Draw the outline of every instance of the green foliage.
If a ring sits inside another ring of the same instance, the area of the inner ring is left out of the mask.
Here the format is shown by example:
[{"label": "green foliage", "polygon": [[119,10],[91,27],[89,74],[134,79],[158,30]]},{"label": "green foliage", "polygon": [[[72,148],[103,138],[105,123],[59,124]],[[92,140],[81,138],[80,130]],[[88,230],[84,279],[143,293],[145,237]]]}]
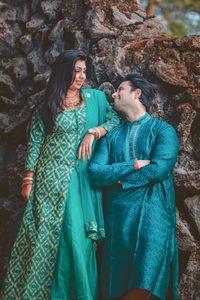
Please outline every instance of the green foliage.
[{"label": "green foliage", "polygon": [[198,35],[200,34],[200,0],[142,0],[141,3],[146,7],[150,4],[152,7],[153,15],[157,16],[160,20],[164,22],[167,26],[169,33],[176,36],[193,35],[195,34]]},{"label": "green foliage", "polygon": [[169,5],[172,5],[174,9],[179,9],[183,12],[192,11],[196,11],[200,12],[200,1],[198,0],[160,0],[157,2],[159,2],[166,6],[167,7],[169,7]]},{"label": "green foliage", "polygon": [[169,32],[176,36],[183,36],[187,35],[187,29],[184,22],[182,20],[178,20],[172,19],[170,20],[168,20],[168,24]]}]

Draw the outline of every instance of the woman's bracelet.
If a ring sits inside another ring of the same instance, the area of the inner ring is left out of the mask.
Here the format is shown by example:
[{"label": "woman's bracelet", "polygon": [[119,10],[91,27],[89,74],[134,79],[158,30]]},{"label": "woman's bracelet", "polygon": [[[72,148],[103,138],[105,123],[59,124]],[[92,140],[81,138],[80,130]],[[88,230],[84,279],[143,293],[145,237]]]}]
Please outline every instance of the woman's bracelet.
[{"label": "woman's bracelet", "polygon": [[90,128],[88,131],[88,133],[93,134],[96,140],[100,139],[104,134],[102,134],[100,128],[98,127],[93,127],[95,128]]},{"label": "woman's bracelet", "polygon": [[100,133],[99,138],[103,137],[106,133],[107,135],[107,131],[104,127],[101,126],[97,127],[97,128],[99,132]]},{"label": "woman's bracelet", "polygon": [[33,181],[33,177],[25,177],[24,176],[23,181],[30,180],[28,181]]},{"label": "woman's bracelet", "polygon": [[32,186],[32,182],[27,182],[29,183],[23,183],[21,186],[22,188],[26,186]]},{"label": "woman's bracelet", "polygon": [[22,183],[24,183],[31,182],[32,184],[33,180],[27,179],[25,180],[23,180]]},{"label": "woman's bracelet", "polygon": [[99,128],[97,127],[95,128],[97,132],[97,136],[96,139],[100,139],[101,137],[101,133]]},{"label": "woman's bracelet", "polygon": [[96,128],[90,128],[88,131],[88,133],[94,135],[94,138],[97,139],[97,133]]}]

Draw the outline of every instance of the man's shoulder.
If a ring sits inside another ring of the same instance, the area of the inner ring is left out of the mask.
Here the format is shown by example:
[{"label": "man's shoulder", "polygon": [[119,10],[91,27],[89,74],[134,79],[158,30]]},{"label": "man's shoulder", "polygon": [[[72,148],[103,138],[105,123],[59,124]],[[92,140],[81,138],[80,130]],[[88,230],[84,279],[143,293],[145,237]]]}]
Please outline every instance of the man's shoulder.
[{"label": "man's shoulder", "polygon": [[123,126],[123,124],[119,124],[117,125],[109,131],[106,135],[107,140],[109,141],[120,131]]},{"label": "man's shoulder", "polygon": [[176,133],[176,131],[175,127],[166,121],[165,120],[154,117],[151,118],[152,124],[155,128],[155,129],[157,132],[161,132],[166,130],[171,131],[175,131]]}]

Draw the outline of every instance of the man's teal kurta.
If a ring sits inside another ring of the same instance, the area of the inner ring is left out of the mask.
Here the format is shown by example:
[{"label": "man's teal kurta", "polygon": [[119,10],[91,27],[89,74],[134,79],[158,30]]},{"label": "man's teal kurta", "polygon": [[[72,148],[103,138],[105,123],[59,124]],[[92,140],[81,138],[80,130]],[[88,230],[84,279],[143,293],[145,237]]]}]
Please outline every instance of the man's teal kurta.
[{"label": "man's teal kurta", "polygon": [[[95,186],[111,186],[107,194],[106,209],[106,239],[103,257],[102,276],[103,299],[121,296],[131,289],[140,288],[150,291],[153,295],[165,300],[170,281],[173,285],[173,300],[177,299],[178,281],[178,253],[176,235],[176,224],[173,179],[172,173],[177,157],[179,146],[176,133],[172,126],[163,121],[153,118],[147,113],[135,122],[127,122],[116,127],[101,140],[97,146],[90,167],[91,180]],[[135,158],[142,160],[151,160],[150,164],[135,172],[133,166]],[[116,184],[121,180],[122,186]]]}]

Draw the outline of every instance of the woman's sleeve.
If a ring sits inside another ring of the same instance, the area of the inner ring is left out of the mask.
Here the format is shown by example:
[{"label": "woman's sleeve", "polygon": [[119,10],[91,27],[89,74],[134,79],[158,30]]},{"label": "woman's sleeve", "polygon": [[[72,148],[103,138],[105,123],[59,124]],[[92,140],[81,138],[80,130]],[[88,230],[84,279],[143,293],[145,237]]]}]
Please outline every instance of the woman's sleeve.
[{"label": "woman's sleeve", "polygon": [[133,171],[133,165],[134,165],[133,161],[127,162],[109,164],[109,155],[107,138],[103,137],[98,142],[95,148],[94,155],[93,153],[92,159],[89,165],[89,169],[90,179],[91,183],[96,186],[108,186],[114,184],[115,184]]},{"label": "woman's sleeve", "polygon": [[25,167],[25,171],[29,171],[34,172],[40,153],[41,147],[44,141],[45,134],[43,121],[42,120],[40,116],[39,110],[37,109],[34,113],[31,122],[31,124],[29,136],[27,148],[27,153]]},{"label": "woman's sleeve", "polygon": [[134,172],[122,180],[122,189],[136,188],[156,183],[165,179],[172,173],[174,166],[176,162],[179,148],[179,144],[177,136],[175,131],[172,126],[167,126],[165,129],[161,130],[156,139],[154,147],[152,152],[152,156],[150,160],[150,164]]},{"label": "woman's sleeve", "polygon": [[109,132],[111,129],[120,123],[120,120],[117,114],[112,108],[110,104],[108,102],[106,96],[104,92],[100,92],[101,97],[100,102],[101,100],[103,104],[104,102],[105,108],[105,119],[104,123],[100,124],[101,128],[102,127]]}]

